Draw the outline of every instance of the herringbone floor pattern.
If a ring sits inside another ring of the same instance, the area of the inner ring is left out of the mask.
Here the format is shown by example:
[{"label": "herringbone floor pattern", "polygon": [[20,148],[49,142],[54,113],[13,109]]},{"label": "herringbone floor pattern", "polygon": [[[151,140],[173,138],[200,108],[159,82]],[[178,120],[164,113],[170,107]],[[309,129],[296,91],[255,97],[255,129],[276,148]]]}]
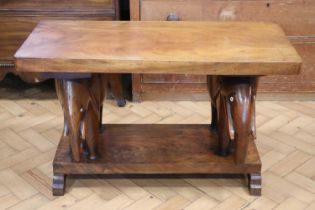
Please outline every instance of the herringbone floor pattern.
[{"label": "herringbone floor pattern", "polygon": [[[109,209],[126,209],[130,210],[163,209],[195,209],[199,210],[204,209],[275,209],[279,210],[300,209],[315,210],[315,102],[272,102],[262,101],[257,103],[257,117],[258,137],[257,141],[263,164],[263,197],[250,197],[242,180],[234,179],[96,179],[70,179],[67,183],[67,193],[62,197],[53,197],[51,193],[52,161],[62,128],[63,119],[61,109],[55,96],[54,92],[31,88],[24,91],[13,91],[1,87],[0,95],[0,209]],[[208,102],[192,102],[188,101],[174,102],[156,102],[130,103],[124,108],[117,108],[112,101],[106,101],[104,109],[104,123],[208,123],[211,115]]]}]

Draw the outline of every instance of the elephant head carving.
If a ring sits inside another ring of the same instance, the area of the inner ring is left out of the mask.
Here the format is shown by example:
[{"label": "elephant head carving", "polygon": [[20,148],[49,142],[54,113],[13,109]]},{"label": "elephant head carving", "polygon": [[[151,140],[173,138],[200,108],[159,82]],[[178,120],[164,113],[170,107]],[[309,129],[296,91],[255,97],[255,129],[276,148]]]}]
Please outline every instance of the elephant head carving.
[{"label": "elephant head carving", "polygon": [[213,128],[217,129],[218,137],[218,155],[225,156],[234,153],[235,162],[239,164],[245,162],[248,146],[248,142],[256,137],[255,114],[255,101],[257,85],[257,79],[253,77],[237,77],[215,76],[208,76],[208,85],[211,98],[211,104],[213,112],[212,123]]}]

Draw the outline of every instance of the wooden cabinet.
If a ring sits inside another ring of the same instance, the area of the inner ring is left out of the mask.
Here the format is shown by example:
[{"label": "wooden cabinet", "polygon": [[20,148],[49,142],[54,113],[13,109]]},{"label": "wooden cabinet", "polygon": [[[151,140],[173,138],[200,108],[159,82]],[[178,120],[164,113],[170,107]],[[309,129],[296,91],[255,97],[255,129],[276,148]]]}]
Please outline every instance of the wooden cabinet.
[{"label": "wooden cabinet", "polygon": [[[132,20],[166,20],[170,15],[181,21],[211,20],[220,21],[230,21],[234,20],[243,21],[270,21],[279,24],[284,30],[293,44],[303,59],[303,64],[301,74],[297,76],[281,76],[265,77],[260,80],[259,89],[260,92],[274,93],[284,93],[315,94],[315,8],[315,1],[311,0],[237,0],[233,1],[225,0],[130,0],[131,16]],[[146,99],[153,99],[157,97],[162,97],[166,99],[180,99],[187,98],[189,95],[182,94],[187,91],[194,92],[195,97],[199,93],[201,99],[207,97],[206,88],[205,84],[206,80],[204,76],[178,75],[133,75],[133,94],[135,100]]]},{"label": "wooden cabinet", "polygon": [[16,51],[21,45],[37,23],[41,20],[53,19],[54,20],[58,19],[85,20],[112,20],[118,18],[119,13],[118,6],[118,0],[22,0],[5,0],[0,2],[0,76],[7,72],[15,72],[13,56]]}]

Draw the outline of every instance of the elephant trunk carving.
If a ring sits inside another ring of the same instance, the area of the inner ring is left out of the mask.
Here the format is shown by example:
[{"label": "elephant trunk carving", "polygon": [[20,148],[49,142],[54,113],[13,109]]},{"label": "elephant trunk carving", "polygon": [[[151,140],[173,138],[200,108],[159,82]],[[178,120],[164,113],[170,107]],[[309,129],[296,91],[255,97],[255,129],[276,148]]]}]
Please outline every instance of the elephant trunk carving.
[{"label": "elephant trunk carving", "polygon": [[255,112],[255,101],[257,86],[257,79],[253,77],[239,77],[217,76],[208,76],[208,89],[211,97],[212,117],[211,128],[217,129],[218,137],[218,154],[222,156],[226,156],[233,152],[236,164],[241,164],[245,162],[246,158],[248,145],[249,141],[256,137]]}]

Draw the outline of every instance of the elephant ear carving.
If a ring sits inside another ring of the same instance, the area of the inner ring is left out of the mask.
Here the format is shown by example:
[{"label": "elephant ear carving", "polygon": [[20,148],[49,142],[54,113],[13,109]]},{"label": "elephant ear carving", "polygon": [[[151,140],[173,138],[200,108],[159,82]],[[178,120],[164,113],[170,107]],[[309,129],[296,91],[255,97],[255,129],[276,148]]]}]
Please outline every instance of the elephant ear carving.
[{"label": "elephant ear carving", "polygon": [[235,140],[235,129],[233,117],[232,112],[232,108],[231,104],[233,101],[229,100],[234,97],[232,96],[228,96],[230,97],[227,97],[224,104],[226,107],[223,108],[226,110],[227,121],[228,123],[227,127],[228,125],[229,136],[230,140]]}]

